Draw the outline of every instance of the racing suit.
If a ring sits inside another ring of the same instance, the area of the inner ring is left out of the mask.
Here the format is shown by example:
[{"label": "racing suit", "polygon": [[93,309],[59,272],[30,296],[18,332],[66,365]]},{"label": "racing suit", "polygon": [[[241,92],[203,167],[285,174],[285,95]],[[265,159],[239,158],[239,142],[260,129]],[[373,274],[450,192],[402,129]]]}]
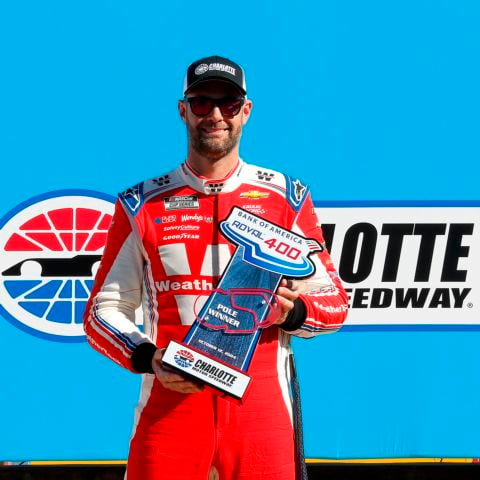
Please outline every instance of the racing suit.
[{"label": "racing suit", "polygon": [[[295,476],[295,445],[288,377],[289,336],[309,337],[338,330],[345,318],[347,309],[347,298],[326,249],[311,256],[317,270],[313,278],[322,288],[300,295],[282,327],[274,325],[264,329],[248,372],[252,378],[248,392],[242,403],[233,402],[206,389],[194,394],[182,394],[165,389],[152,373],[151,360],[156,347],[165,348],[170,340],[182,341],[194,319],[194,305],[198,298],[213,289],[236,248],[219,231],[218,225],[235,205],[280,226],[323,244],[323,238],[307,187],[283,174],[240,161],[226,179],[212,181],[198,176],[185,163],[166,175],[140,183],[119,195],[102,260],[85,314],[85,329],[89,343],[97,350],[125,368],[143,374],[140,398],[136,410],[127,469],[127,480],[180,479],[206,479],[212,466],[218,471],[220,480],[259,479],[293,480]],[[135,325],[135,311],[141,305],[143,310],[143,332]]]}]

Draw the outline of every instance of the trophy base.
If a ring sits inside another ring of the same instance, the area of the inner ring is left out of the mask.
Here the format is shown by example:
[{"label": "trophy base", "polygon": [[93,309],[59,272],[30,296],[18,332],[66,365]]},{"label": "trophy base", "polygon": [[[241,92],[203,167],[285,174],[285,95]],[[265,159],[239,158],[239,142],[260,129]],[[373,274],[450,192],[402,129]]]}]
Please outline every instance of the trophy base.
[{"label": "trophy base", "polygon": [[250,381],[250,377],[244,373],[230,366],[185,345],[171,340],[168,346],[164,353],[162,362],[168,366],[189,376],[202,381],[202,382],[234,397],[241,400],[248,387]]}]

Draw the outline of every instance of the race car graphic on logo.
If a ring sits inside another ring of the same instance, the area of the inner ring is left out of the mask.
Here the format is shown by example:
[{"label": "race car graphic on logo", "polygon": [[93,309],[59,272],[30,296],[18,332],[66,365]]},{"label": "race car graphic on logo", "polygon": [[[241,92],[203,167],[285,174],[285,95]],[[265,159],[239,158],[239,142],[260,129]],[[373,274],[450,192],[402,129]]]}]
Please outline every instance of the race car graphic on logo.
[{"label": "race car graphic on logo", "polygon": [[81,190],[65,190],[45,194],[26,201],[7,214],[0,222],[0,314],[16,326],[27,332],[49,339],[63,341],[84,341],[82,317],[100,261],[114,209],[114,198],[101,193]]}]

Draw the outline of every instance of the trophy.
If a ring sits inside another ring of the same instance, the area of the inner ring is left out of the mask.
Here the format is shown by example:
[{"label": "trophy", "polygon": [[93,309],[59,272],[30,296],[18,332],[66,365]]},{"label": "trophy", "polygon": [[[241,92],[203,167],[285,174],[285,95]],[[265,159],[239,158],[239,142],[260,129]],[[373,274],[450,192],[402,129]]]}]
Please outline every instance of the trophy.
[{"label": "trophy", "polygon": [[163,362],[169,367],[219,390],[238,399],[243,397],[251,380],[247,372],[263,329],[275,322],[280,313],[280,305],[275,299],[275,293],[282,277],[302,278],[311,276],[315,270],[314,264],[309,258],[310,253],[323,250],[318,242],[292,232],[238,207],[234,207],[226,219],[219,224],[223,235],[238,247],[222,275],[216,288],[209,296],[199,312],[194,311],[195,319],[182,343],[171,341],[164,353]]}]

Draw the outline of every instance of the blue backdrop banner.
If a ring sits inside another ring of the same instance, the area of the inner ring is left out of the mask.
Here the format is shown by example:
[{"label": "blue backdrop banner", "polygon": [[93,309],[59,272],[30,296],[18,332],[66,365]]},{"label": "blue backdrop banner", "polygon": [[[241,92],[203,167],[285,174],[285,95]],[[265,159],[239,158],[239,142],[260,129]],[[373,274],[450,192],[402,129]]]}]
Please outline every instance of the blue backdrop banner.
[{"label": "blue backdrop banner", "polygon": [[242,5],[213,2],[208,7],[193,1],[170,2],[114,0],[73,2],[24,0],[0,5],[0,156],[2,180],[0,211],[0,308],[1,420],[0,461],[45,460],[125,460],[140,380],[98,354],[86,344],[80,320],[102,252],[116,194],[143,179],[163,174],[185,159],[187,134],[177,111],[187,64],[203,56],[215,54],[228,56],[245,67],[248,93],[255,107],[243,133],[241,155],[248,162],[279,170],[309,184],[333,259],[350,294],[351,315],[341,332],[307,341],[294,340],[302,393],[306,457],[335,459],[437,457],[480,457],[480,383],[479,212],[480,50],[480,3],[466,0],[332,1],[300,0],[294,3],[244,1]]}]

